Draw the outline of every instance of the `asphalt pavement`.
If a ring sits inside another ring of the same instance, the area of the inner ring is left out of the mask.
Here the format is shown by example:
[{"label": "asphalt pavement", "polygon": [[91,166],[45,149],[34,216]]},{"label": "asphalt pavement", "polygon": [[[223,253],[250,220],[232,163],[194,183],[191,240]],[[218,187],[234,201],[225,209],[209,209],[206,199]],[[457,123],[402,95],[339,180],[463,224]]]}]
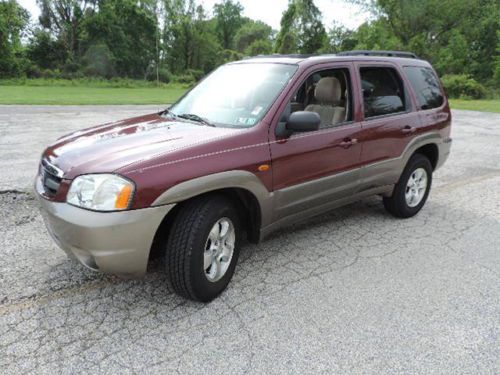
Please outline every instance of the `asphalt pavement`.
[{"label": "asphalt pavement", "polygon": [[110,121],[156,111],[159,106],[90,106],[86,107],[0,106],[0,372],[4,374],[143,373],[250,374],[311,373],[384,374],[388,373],[449,374],[500,374],[500,114],[454,111],[452,154],[443,168],[436,172],[430,198],[422,212],[412,219],[399,220],[389,216],[376,196],[280,231],[259,245],[244,244],[234,278],[225,293],[209,304],[190,302],[169,293],[160,264],[153,263],[146,279],[130,281],[94,273],[68,259],[50,239],[41,220],[31,188],[41,152],[48,143],[71,131]]}]

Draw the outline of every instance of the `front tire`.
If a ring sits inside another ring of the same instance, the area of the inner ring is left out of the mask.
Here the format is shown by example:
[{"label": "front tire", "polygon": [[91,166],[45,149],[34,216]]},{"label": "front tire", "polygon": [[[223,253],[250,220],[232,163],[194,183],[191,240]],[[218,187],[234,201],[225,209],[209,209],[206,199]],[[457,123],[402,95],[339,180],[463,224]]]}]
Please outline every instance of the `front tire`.
[{"label": "front tire", "polygon": [[383,203],[387,211],[395,217],[404,218],[412,217],[418,213],[424,205],[428,197],[432,183],[432,166],[428,158],[420,154],[415,154],[409,160],[398,182],[395,186],[392,197],[383,197]]},{"label": "front tire", "polygon": [[179,295],[189,299],[206,302],[215,298],[226,288],[234,273],[239,254],[240,224],[238,215],[231,201],[221,195],[206,195],[189,201],[182,207],[173,224],[167,243],[165,254],[165,260],[167,275],[172,289]]}]

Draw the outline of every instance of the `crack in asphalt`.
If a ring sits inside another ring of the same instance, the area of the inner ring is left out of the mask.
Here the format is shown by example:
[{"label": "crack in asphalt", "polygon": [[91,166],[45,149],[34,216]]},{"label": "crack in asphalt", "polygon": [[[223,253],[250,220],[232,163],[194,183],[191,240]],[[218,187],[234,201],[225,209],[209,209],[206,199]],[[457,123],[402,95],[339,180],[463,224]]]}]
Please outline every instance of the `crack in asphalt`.
[{"label": "crack in asphalt", "polygon": [[22,195],[31,195],[28,191],[13,189],[6,189],[4,190],[0,190],[0,195],[10,194],[15,196]]}]

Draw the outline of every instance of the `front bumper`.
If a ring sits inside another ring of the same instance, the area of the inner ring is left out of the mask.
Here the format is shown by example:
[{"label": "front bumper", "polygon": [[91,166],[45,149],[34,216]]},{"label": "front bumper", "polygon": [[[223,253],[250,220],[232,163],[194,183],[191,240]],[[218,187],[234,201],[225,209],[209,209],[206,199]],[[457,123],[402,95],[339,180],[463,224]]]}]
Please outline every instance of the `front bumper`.
[{"label": "front bumper", "polygon": [[40,195],[40,182],[37,178],[36,188],[43,218],[49,233],[60,248],[64,250],[68,255],[77,259],[84,265],[93,270],[134,278],[143,276],[147,269],[147,265],[151,248],[155,234],[166,214],[172,209],[174,205],[167,205],[142,209],[117,212],[96,212],[83,209],[64,203],[49,201]]}]

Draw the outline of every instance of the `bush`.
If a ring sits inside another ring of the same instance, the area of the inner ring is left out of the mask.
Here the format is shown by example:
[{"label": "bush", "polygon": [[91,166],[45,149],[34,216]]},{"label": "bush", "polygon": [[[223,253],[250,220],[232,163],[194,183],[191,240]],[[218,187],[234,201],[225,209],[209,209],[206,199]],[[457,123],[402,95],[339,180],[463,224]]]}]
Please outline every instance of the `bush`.
[{"label": "bush", "polygon": [[[158,88],[156,81],[132,80],[134,79],[118,78],[107,79],[96,77],[89,77],[70,79],[63,79],[59,77],[54,78],[33,78],[29,79],[25,78],[5,79],[0,79],[0,85],[5,86],[21,86],[42,87],[46,86],[69,87],[83,87],[106,88]],[[172,88],[170,87],[186,89],[189,85],[171,83],[167,84],[160,82],[160,88]],[[43,71],[44,75],[54,77],[57,72],[51,71]]]},{"label": "bush", "polygon": [[204,76],[204,72],[200,70],[188,69],[184,72],[185,73],[175,76],[174,75],[173,81],[179,83],[192,85],[193,84],[200,80]]},{"label": "bush", "polygon": [[[166,68],[160,68],[158,72],[158,74],[160,82],[167,83],[168,83],[172,82],[173,78],[173,76],[171,72]],[[156,77],[155,78],[156,80]]]},{"label": "bush", "polygon": [[204,77],[205,73],[201,70],[191,69],[187,69],[185,73],[186,75],[190,75],[196,80],[194,81],[199,81],[200,79]]},{"label": "bush", "polygon": [[442,81],[447,93],[450,98],[478,99],[481,99],[487,96],[487,91],[485,87],[472,78],[466,75],[446,75],[442,77]]},{"label": "bush", "polygon": [[244,58],[243,54],[238,52],[238,51],[229,50],[225,50],[219,55],[219,59],[221,60],[221,63],[225,63],[240,60]]},{"label": "bush", "polygon": [[[83,58],[85,68],[84,69],[85,76],[90,77],[96,77],[111,78],[116,75],[115,62],[114,56],[105,43],[99,43],[101,44],[96,44],[89,47]],[[78,66],[76,66],[71,69],[67,69],[65,70],[75,72],[78,70]]]},{"label": "bush", "polygon": [[190,85],[195,83],[196,81],[196,79],[191,75],[184,74],[180,75],[174,76],[174,82],[184,84],[188,84]]}]

